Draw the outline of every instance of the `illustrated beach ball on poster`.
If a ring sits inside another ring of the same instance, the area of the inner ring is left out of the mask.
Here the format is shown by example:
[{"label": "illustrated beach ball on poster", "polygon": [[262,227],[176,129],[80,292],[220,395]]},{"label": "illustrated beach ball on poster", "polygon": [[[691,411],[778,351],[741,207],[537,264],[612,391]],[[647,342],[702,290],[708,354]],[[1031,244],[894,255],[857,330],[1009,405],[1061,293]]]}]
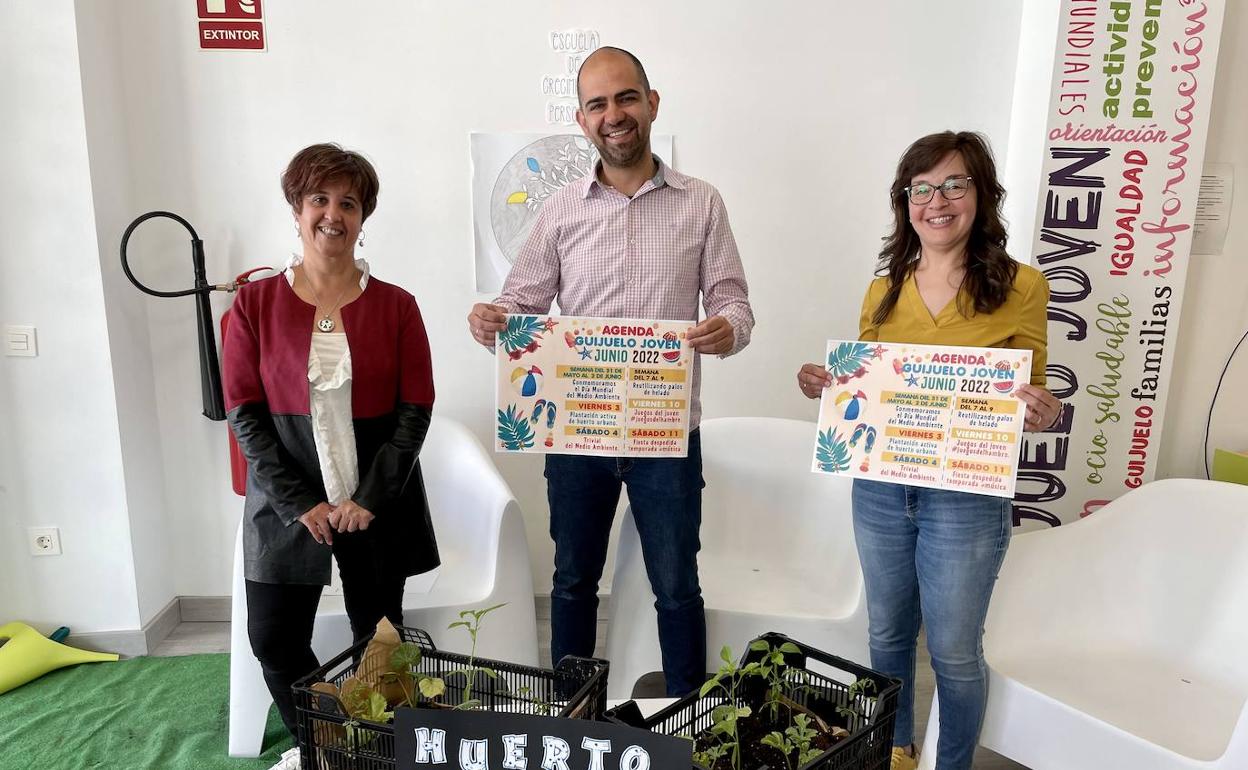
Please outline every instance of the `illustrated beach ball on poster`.
[{"label": "illustrated beach ball on poster", "polygon": [[841,418],[845,420],[857,420],[865,414],[867,403],[867,396],[859,390],[852,394],[848,391],[842,391],[835,396],[834,403],[836,409]]},{"label": "illustrated beach ball on poster", "polygon": [[543,375],[541,369],[536,366],[527,367],[516,367],[512,372],[510,377],[511,385],[521,397],[531,397],[536,395],[541,389]]}]

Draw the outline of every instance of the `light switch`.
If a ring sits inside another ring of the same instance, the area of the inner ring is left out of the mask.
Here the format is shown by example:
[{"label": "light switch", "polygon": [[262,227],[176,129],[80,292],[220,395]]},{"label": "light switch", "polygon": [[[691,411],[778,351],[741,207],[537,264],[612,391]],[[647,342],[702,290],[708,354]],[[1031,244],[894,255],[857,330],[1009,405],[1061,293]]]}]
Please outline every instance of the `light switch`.
[{"label": "light switch", "polygon": [[33,357],[37,355],[36,330],[34,326],[5,325],[3,329],[4,349],[5,356],[20,356]]}]

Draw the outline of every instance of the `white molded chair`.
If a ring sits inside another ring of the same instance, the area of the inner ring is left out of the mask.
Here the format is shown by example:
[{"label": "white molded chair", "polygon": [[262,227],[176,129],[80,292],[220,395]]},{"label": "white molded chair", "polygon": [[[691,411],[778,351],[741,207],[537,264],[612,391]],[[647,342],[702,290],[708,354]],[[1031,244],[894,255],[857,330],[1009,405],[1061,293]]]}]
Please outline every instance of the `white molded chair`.
[{"label": "white molded chair", "polygon": [[[750,417],[711,419],[701,423],[704,488],[699,571],[707,618],[707,671],[718,669],[719,651],[727,643],[738,656],[750,640],[767,631],[779,631],[832,654],[865,664],[868,660],[867,624],[863,581],[852,529],[850,479],[810,472],[817,430],[816,423],[784,419]],[[611,593],[607,647],[612,669],[607,688],[610,698],[628,698],[638,677],[662,668],[654,603],[631,510],[626,510],[620,534]]]},{"label": "white molded chair", "polygon": [[[1036,770],[1171,769],[1242,770],[1248,762],[1248,486],[1192,479],[1154,481],[1126,494],[1078,523],[1020,536],[1010,546],[993,596],[983,644],[989,669],[989,700],[980,744]],[[934,701],[921,768],[934,766],[938,712]]]},{"label": "white molded chair", "polygon": [[[430,588],[427,575],[411,578],[403,602],[405,624],[428,630],[438,648],[467,653],[471,642],[462,629],[446,630],[461,610],[508,603],[485,618],[477,649],[478,656],[537,666],[538,652],[533,587],[526,536],[518,503],[479,442],[461,423],[435,415],[421,452],[421,466],[442,563]],[[235,548],[231,641],[229,755],[258,756],[271,699],[248,641],[241,530]],[[323,661],[347,648],[353,641],[341,596],[326,593],[318,608],[312,648]]]}]

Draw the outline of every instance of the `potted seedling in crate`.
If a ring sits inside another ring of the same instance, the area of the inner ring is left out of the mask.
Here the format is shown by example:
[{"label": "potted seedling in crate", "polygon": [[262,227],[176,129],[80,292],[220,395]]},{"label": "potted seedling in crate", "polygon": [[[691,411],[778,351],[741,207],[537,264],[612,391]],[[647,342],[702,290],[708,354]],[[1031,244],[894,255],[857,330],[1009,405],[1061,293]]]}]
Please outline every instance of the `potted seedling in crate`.
[{"label": "potted seedling in crate", "polygon": [[464,628],[471,637],[471,646],[467,666],[449,672],[447,676],[463,676],[465,680],[462,699],[456,708],[461,709],[477,708],[481,705],[480,699],[471,698],[471,690],[479,674],[497,682],[498,674],[490,668],[476,666],[476,649],[482,619],[489,613],[506,605],[504,603],[480,610],[466,610],[459,613],[460,620],[451,623],[447,629]]},{"label": "potted seedling in crate", "polygon": [[[500,605],[463,611],[447,630],[463,629],[472,641],[468,655],[437,650],[428,634],[418,629],[396,628],[383,618],[372,638],[355,645],[294,685],[299,722],[300,749],[307,769],[395,768],[393,722],[398,708],[501,711],[522,714],[555,714],[567,718],[599,719],[605,708],[606,662],[568,657],[555,671],[476,657],[477,646],[486,616],[505,605]],[[563,688],[572,696],[561,700],[554,695]]]},{"label": "potted seedling in crate", "polygon": [[[739,663],[726,645],[720,652],[720,669],[696,692],[646,719],[632,703],[608,711],[607,719],[672,735],[682,735],[694,741],[694,765],[709,770],[809,770],[848,766],[834,763],[841,748],[856,743],[855,755],[888,763],[899,683],[863,667],[803,645],[780,634],[768,634],[753,641]],[[808,661],[816,661],[838,672],[836,679],[808,668]],[[844,675],[850,675],[850,685],[843,682]]]}]

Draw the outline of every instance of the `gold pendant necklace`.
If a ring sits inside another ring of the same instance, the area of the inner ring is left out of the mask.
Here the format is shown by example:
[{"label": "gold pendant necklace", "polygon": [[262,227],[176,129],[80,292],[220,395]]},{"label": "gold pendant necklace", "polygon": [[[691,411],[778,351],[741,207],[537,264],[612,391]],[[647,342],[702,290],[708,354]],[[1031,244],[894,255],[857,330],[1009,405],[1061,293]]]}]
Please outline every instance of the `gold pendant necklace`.
[{"label": "gold pendant necklace", "polygon": [[[344,288],[333,305],[316,324],[319,331],[323,333],[330,333],[335,330],[336,324],[332,318],[333,313],[338,307],[350,286],[349,282]],[[321,305],[318,295],[310,280],[305,277],[316,304],[318,312]]]}]

